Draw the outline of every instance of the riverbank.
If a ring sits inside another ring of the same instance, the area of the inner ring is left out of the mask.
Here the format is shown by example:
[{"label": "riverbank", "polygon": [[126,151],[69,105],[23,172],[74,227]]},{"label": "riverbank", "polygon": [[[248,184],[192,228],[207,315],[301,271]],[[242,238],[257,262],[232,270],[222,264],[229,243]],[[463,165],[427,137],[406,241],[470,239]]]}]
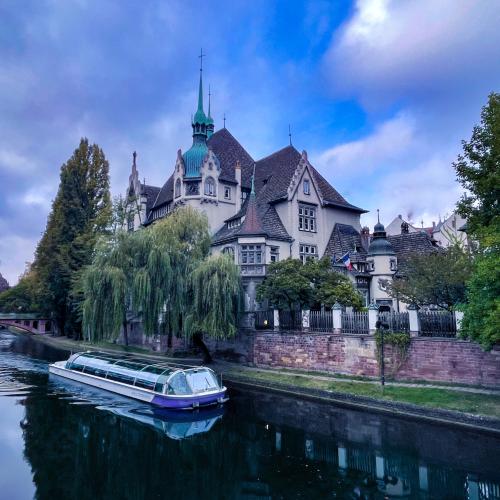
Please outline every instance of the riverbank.
[{"label": "riverbank", "polygon": [[[482,388],[435,384],[390,382],[383,388],[376,381],[369,379],[349,378],[332,374],[317,374],[286,370],[263,369],[222,361],[214,361],[213,368],[222,374],[225,381],[230,385],[267,390],[302,398],[315,399],[354,408],[431,421],[500,433],[500,391]],[[94,349],[135,354],[157,361],[167,359],[173,363],[182,363],[197,364],[201,362],[198,358],[168,358],[162,354],[157,354],[142,349],[107,343],[96,345],[79,342],[63,337],[33,336],[39,341],[73,352]]]}]

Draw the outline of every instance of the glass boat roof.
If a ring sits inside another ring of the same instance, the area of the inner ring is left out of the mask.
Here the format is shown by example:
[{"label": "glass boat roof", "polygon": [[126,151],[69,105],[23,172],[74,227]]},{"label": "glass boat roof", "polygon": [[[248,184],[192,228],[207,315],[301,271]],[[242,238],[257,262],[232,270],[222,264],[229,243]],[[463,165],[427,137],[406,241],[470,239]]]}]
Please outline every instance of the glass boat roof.
[{"label": "glass boat roof", "polygon": [[66,362],[66,368],[74,371],[78,371],[92,375],[163,393],[168,390],[167,394],[192,394],[215,389],[219,387],[216,376],[210,368],[187,365],[175,365],[165,362],[156,362],[135,356],[92,351],[73,354]]}]

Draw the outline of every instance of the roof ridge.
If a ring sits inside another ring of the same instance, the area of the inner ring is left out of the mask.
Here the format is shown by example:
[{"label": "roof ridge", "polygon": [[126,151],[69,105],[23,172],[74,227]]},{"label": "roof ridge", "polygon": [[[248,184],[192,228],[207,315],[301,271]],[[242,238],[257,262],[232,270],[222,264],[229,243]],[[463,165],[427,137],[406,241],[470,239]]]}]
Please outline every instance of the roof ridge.
[{"label": "roof ridge", "polygon": [[299,151],[292,145],[288,145],[275,152],[270,154],[269,155],[258,160],[257,161],[256,163],[263,162],[261,161],[267,160],[279,154],[288,149],[292,149],[294,151],[299,155],[300,155]]}]

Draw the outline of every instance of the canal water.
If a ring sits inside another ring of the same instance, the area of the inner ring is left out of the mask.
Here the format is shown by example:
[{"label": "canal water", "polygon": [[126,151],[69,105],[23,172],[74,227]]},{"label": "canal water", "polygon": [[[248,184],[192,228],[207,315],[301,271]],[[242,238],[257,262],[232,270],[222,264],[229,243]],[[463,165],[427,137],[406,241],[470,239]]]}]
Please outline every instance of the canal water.
[{"label": "canal water", "polygon": [[318,499],[327,498],[358,499],[408,498],[429,499],[500,499],[500,439],[488,435],[351,410],[259,392],[230,391],[231,400],[226,407],[192,413],[171,413],[48,375],[48,363],[66,357],[68,353],[44,345],[27,336],[0,330],[0,499],[131,499]]}]

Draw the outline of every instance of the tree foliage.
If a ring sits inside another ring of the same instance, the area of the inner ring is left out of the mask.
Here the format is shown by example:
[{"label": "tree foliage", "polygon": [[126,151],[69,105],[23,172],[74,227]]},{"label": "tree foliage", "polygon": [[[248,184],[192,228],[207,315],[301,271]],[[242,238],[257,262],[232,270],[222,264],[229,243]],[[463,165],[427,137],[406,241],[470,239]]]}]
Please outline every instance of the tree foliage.
[{"label": "tree foliage", "polygon": [[467,191],[457,205],[457,210],[467,221],[467,233],[473,235],[488,227],[500,217],[500,93],[491,93],[487,105],[483,107],[481,114],[481,124],[473,128],[472,136],[469,142],[463,141],[463,154],[459,155],[457,160],[453,165],[456,171],[458,180]]},{"label": "tree foliage", "polygon": [[472,273],[467,283],[466,301],[463,307],[464,315],[461,332],[463,336],[480,342],[482,346],[488,349],[500,341],[500,202],[500,93],[491,93],[487,105],[483,107],[481,114],[481,124],[474,127],[471,140],[462,144],[464,152],[454,164],[459,182],[467,191],[457,206],[459,213],[467,219],[467,232],[477,247],[477,252]]},{"label": "tree foliage", "polygon": [[362,298],[351,282],[347,277],[332,269],[328,258],[317,260],[309,260],[304,264],[298,259],[288,259],[273,263],[268,266],[265,280],[257,287],[257,297],[259,301],[268,300],[271,306],[280,309],[307,308],[320,305],[331,306],[336,303],[346,306],[351,306],[358,309],[363,305]]},{"label": "tree foliage", "polygon": [[240,292],[239,272],[234,262],[225,257],[208,257],[210,242],[209,226],[205,215],[190,207],[178,209],[149,228],[131,233],[120,230],[99,245],[92,263],[84,272],[82,284],[84,298],[83,321],[86,337],[93,341],[115,339],[122,328],[127,331],[128,315],[140,316],[146,335],[161,334],[191,336],[195,334],[204,334],[210,337],[223,338],[234,335],[236,328],[238,299]]},{"label": "tree foliage", "polygon": [[470,278],[472,267],[472,259],[470,253],[462,247],[458,242],[446,249],[440,250],[428,255],[414,254],[406,261],[400,277],[396,277],[392,282],[386,280],[387,291],[392,297],[408,304],[415,304],[421,306],[435,305],[445,309],[450,310],[465,300],[466,290],[466,281]]},{"label": "tree foliage", "polygon": [[37,247],[33,267],[37,282],[36,293],[39,312],[49,316],[54,316],[61,331],[78,337],[80,326],[71,291],[73,284],[83,269],[91,260],[94,247],[99,236],[107,230],[111,212],[111,206],[109,188],[109,166],[102,150],[96,145],[90,145],[87,139],[82,139],[72,156],[61,168],[59,189],[48,218],[47,227]]},{"label": "tree foliage", "polygon": [[29,265],[28,266],[24,273],[20,276],[18,284],[0,293],[0,312],[6,312],[23,313],[35,311],[39,309],[37,302],[37,296],[36,292],[37,288],[37,281],[35,273]]}]

